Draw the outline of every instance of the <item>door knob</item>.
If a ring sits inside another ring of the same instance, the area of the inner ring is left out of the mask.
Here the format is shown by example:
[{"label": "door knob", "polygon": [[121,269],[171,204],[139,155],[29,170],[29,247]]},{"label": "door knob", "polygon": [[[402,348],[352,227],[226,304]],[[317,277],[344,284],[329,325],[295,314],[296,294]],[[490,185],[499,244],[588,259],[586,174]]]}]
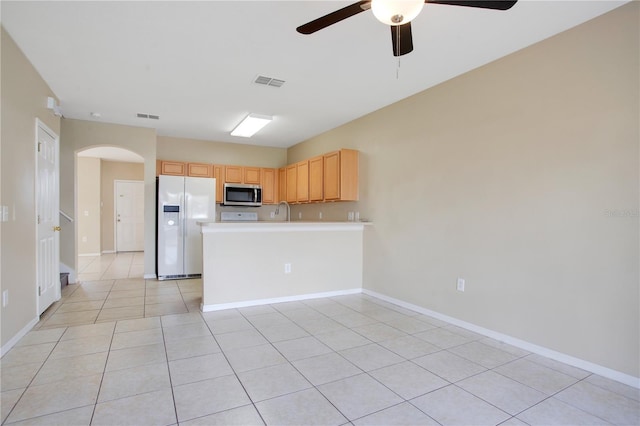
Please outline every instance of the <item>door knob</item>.
[{"label": "door knob", "polygon": [[53,229],[53,231],[61,231],[61,227],[59,226],[54,226]]}]

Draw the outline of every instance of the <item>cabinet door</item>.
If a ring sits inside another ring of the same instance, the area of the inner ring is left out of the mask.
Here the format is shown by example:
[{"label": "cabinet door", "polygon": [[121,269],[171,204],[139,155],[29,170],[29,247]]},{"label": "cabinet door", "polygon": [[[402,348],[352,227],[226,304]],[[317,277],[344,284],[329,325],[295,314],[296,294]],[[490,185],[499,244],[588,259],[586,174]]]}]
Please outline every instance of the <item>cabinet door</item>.
[{"label": "cabinet door", "polygon": [[225,183],[243,183],[243,166],[231,166],[227,165],[225,168]]},{"label": "cabinet door", "polygon": [[324,184],[324,200],[340,200],[340,151],[334,151],[324,155],[324,174],[323,178]]},{"label": "cabinet door", "polygon": [[223,196],[225,172],[225,166],[221,165],[213,165],[213,176],[216,180],[216,203],[223,203]]},{"label": "cabinet door", "polygon": [[198,163],[187,163],[187,176],[194,177],[205,177],[207,178],[212,177],[212,167],[210,164]]},{"label": "cabinet door", "polygon": [[297,163],[296,165],[297,169],[296,174],[296,198],[297,202],[305,202],[309,201],[309,161],[305,160]]},{"label": "cabinet door", "polygon": [[340,201],[357,201],[359,198],[358,174],[359,162],[359,155],[358,151],[349,149],[340,149]]},{"label": "cabinet door", "polygon": [[269,168],[262,168],[261,171],[262,197],[262,204],[273,204],[277,203],[277,188],[276,184],[277,178],[277,170]]},{"label": "cabinet door", "polygon": [[323,156],[317,156],[309,160],[309,201],[323,201]]},{"label": "cabinet door", "polygon": [[181,162],[169,161],[162,161],[161,166],[161,174],[165,175],[186,176],[186,167],[185,163]]},{"label": "cabinet door", "polygon": [[243,183],[247,184],[251,184],[260,185],[261,173],[261,169],[257,167],[243,167]]},{"label": "cabinet door", "polygon": [[287,200],[286,194],[287,192],[287,171],[286,167],[278,169],[278,202]]},{"label": "cabinet door", "polygon": [[286,171],[286,201],[290,203],[295,203],[297,200],[296,186],[297,178],[297,169],[296,164],[291,165],[287,166]]}]

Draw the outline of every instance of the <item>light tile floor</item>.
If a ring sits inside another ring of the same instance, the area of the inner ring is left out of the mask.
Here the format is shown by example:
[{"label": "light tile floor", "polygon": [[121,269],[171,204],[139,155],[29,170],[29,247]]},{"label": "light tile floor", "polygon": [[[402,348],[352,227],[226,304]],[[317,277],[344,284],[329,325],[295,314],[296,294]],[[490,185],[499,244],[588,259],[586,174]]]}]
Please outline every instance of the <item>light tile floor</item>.
[{"label": "light tile floor", "polygon": [[129,278],[89,282],[67,287],[64,298],[42,322],[2,358],[2,424],[119,425],[261,425],[398,425],[574,425],[603,424],[636,425],[640,423],[640,390],[562,364],[362,294],[203,313],[198,311],[202,283],[198,280],[156,282]]},{"label": "light tile floor", "polygon": [[104,254],[99,256],[78,256],[78,281],[83,282],[110,279],[133,278],[143,278],[144,274],[144,252],[123,252],[119,253]]}]

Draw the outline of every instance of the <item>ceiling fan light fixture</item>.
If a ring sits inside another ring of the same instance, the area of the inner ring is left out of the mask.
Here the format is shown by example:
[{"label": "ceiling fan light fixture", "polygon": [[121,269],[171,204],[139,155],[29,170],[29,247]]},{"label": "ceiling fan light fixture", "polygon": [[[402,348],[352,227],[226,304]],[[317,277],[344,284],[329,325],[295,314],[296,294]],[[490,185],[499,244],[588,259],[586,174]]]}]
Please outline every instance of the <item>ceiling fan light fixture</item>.
[{"label": "ceiling fan light fixture", "polygon": [[372,0],[371,4],[371,8],[375,17],[384,24],[394,26],[403,25],[413,20],[421,11],[424,5],[424,0]]},{"label": "ceiling fan light fixture", "polygon": [[231,133],[232,136],[246,137],[250,137],[252,136],[265,126],[272,121],[273,118],[270,116],[251,113],[239,124],[235,127]]}]

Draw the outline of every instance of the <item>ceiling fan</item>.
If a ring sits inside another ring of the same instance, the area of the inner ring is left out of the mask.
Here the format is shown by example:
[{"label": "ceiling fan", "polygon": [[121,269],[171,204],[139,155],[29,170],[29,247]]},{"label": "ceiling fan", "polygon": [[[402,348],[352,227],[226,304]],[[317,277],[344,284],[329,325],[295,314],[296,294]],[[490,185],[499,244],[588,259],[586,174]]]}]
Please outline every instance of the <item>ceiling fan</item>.
[{"label": "ceiling fan", "polygon": [[377,19],[391,27],[393,55],[398,56],[405,55],[413,50],[411,27],[411,22],[420,12],[425,3],[441,4],[499,10],[509,10],[518,0],[362,0],[323,16],[298,27],[297,32],[304,34],[310,34],[327,27],[371,8]]}]

